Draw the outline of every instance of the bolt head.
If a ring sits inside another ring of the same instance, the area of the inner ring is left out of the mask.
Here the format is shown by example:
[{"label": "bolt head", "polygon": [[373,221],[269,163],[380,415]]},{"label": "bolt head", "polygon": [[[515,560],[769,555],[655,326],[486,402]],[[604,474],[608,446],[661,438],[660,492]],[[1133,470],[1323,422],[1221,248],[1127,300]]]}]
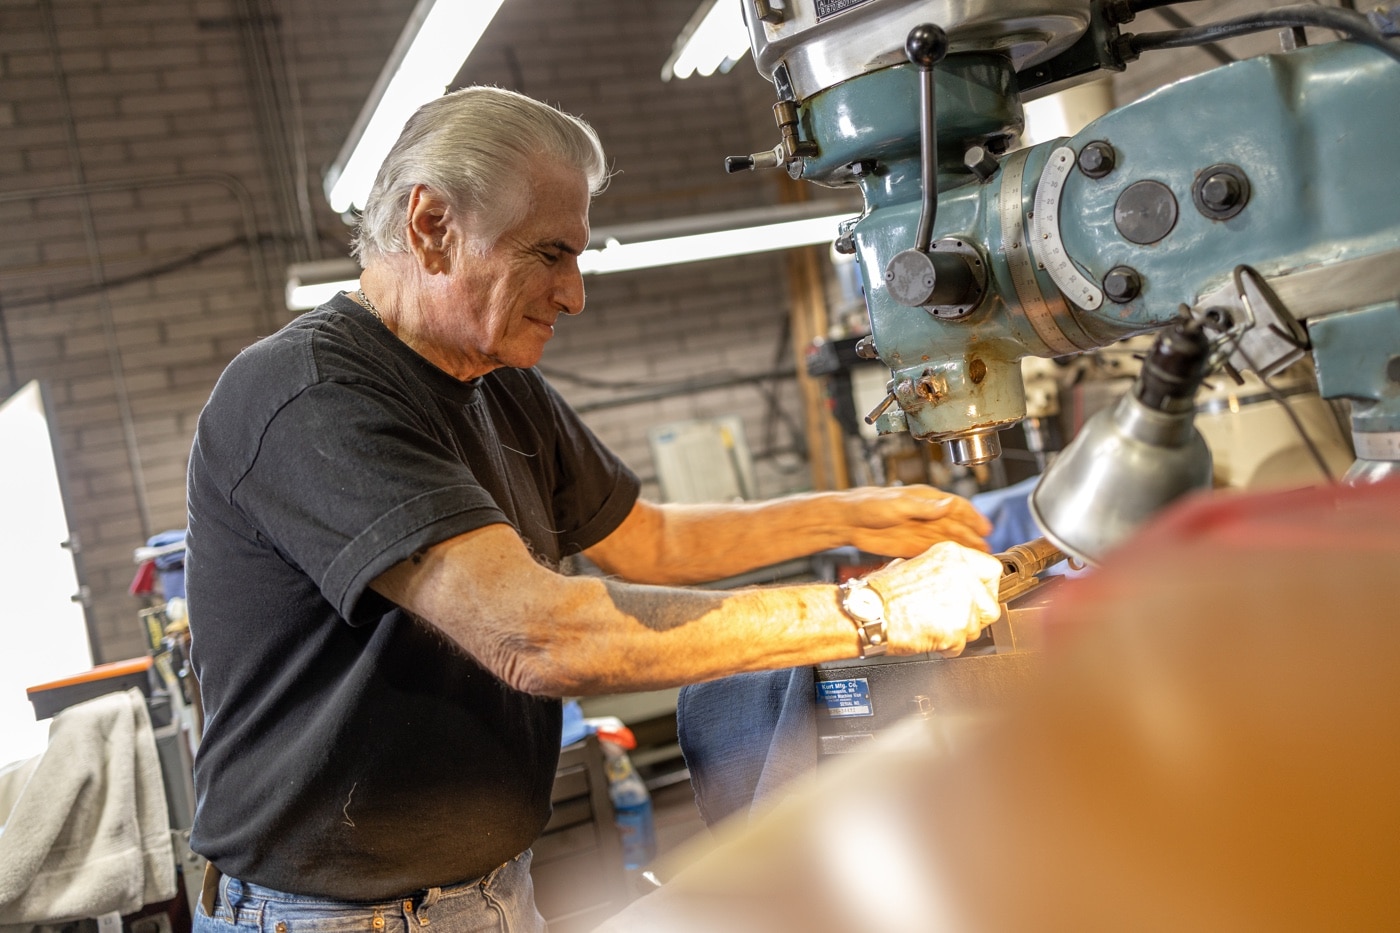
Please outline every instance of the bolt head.
[{"label": "bolt head", "polygon": [[1212,210],[1223,211],[1234,207],[1239,203],[1242,192],[1239,180],[1231,175],[1218,172],[1205,180],[1201,188],[1201,202]]},{"label": "bolt head", "polygon": [[1080,168],[1087,176],[1094,178],[1100,178],[1110,173],[1116,165],[1116,153],[1111,145],[1102,141],[1094,141],[1087,144],[1080,152],[1077,161]]},{"label": "bolt head", "polygon": [[1137,297],[1141,289],[1141,280],[1136,271],[1127,267],[1122,266],[1111,269],[1104,279],[1103,284],[1105,294],[1112,300],[1119,303],[1126,303]]}]

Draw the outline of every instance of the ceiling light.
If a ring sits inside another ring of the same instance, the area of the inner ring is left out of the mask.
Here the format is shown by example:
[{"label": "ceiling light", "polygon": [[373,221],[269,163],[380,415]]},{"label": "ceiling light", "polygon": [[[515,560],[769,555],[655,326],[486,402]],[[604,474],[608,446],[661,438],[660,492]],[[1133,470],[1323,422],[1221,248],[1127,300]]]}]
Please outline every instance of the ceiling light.
[{"label": "ceiling light", "polygon": [[444,93],[502,4],[504,0],[419,0],[337,158],[325,175],[324,190],[332,208],[339,213],[363,207],[378,170],[409,117],[418,107]]},{"label": "ceiling light", "polygon": [[673,77],[684,79],[697,72],[702,76],[709,76],[717,70],[725,74],[749,49],[749,37],[739,3],[734,0],[706,0],[696,11],[676,40],[672,54],[663,66],[662,79],[669,80]]},{"label": "ceiling light", "polygon": [[[577,259],[582,275],[600,275],[820,244],[829,244],[838,237],[840,224],[859,212],[858,208],[833,213],[840,201],[827,200],[636,223],[594,229],[587,249]],[[340,291],[353,291],[358,288],[359,265],[349,258],[292,264],[288,269],[286,300],[288,309],[298,311],[316,307]]]},{"label": "ceiling light", "polygon": [[836,240],[841,222],[851,219],[851,212],[810,216],[811,208],[806,206],[806,216],[772,222],[773,209],[768,212],[770,222],[695,233],[688,233],[629,242],[614,234],[595,234],[594,242],[601,242],[601,248],[590,248],[579,256],[579,266],[582,274],[605,274],[826,243]]},{"label": "ceiling light", "polygon": [[353,291],[359,288],[360,266],[352,259],[334,259],[293,264],[288,267],[285,299],[287,308],[295,312],[317,307],[341,291]]}]

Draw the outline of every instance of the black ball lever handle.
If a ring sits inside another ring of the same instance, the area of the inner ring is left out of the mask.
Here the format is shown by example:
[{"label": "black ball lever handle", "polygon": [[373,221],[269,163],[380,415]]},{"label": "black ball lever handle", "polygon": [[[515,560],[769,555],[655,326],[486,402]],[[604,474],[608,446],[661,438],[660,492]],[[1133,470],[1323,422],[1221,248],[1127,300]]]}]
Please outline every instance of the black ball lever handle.
[{"label": "black ball lever handle", "polygon": [[925,70],[931,69],[947,55],[949,43],[946,31],[932,22],[915,26],[908,34],[905,45],[906,56],[910,62]]}]

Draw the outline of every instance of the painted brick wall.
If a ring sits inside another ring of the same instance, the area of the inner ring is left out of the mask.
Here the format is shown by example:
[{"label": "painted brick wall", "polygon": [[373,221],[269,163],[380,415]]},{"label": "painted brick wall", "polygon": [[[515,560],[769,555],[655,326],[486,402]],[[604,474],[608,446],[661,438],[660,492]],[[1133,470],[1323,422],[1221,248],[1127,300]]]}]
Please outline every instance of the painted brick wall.
[{"label": "painted brick wall", "polygon": [[[410,0],[0,0],[0,296],[5,338],[0,390],[42,378],[48,387],[92,608],[99,659],[139,654],[138,602],[125,592],[135,570],[131,552],[151,533],[183,526],[183,477],[195,419],[218,374],[234,353],[289,319],[280,297],[288,262],[345,255],[348,230],[326,207],[320,184],[414,4]],[[596,226],[741,208],[780,201],[780,175],[724,176],[722,158],[772,146],[771,88],[745,59],[729,76],[662,84],[659,69],[697,0],[509,0],[456,83],[496,83],[546,99],[595,123],[614,161],[616,177],[593,211]],[[589,280],[588,312],[564,324],[543,363],[590,423],[655,488],[646,428],[670,420],[738,413],[760,461],[760,491],[773,495],[808,483],[799,448],[800,402],[791,380],[737,385],[623,405],[616,399],[696,379],[788,369],[786,264],[769,255]],[[1118,80],[1120,100],[1211,63],[1200,52],[1158,53]],[[1199,21],[1217,6],[1233,13],[1264,2],[1183,5]],[[1143,15],[1142,30],[1162,25]]]}]

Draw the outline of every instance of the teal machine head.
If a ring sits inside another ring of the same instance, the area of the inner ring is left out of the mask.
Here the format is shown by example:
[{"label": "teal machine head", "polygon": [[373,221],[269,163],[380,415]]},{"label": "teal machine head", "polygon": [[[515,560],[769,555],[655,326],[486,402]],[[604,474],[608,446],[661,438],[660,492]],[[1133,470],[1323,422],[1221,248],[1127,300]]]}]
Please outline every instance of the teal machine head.
[{"label": "teal machine head", "polygon": [[[1026,416],[1020,359],[1069,357],[1145,332],[1202,334],[1209,368],[1273,374],[1311,352],[1322,395],[1349,401],[1357,461],[1347,478],[1368,481],[1400,472],[1400,65],[1400,12],[1382,5],[1369,14],[1312,5],[1282,7],[1201,27],[1141,34],[1125,31],[1135,15],[1161,0],[741,0],[757,67],[775,85],[779,142],[770,150],[727,160],[726,170],[773,168],[820,186],[859,186],[865,209],[833,233],[835,248],[857,259],[872,330],[858,351],[890,367],[889,397],[872,415],[879,430],[945,444],[954,463],[979,464],[1000,456],[998,433]],[[1022,102],[1131,66],[1140,55],[1265,30],[1301,30],[1338,39],[1236,62],[1165,87],[1094,121],[1073,137],[1014,149],[1023,125]],[[1045,529],[1067,552],[1093,559],[1127,530],[1075,541]],[[1033,502],[1075,494],[1048,472]],[[1181,416],[1181,390],[1170,396],[1171,415]],[[1056,462],[1087,464],[1099,458],[1082,454]],[[1118,485],[1114,497],[1132,499],[1132,485]]]}]

